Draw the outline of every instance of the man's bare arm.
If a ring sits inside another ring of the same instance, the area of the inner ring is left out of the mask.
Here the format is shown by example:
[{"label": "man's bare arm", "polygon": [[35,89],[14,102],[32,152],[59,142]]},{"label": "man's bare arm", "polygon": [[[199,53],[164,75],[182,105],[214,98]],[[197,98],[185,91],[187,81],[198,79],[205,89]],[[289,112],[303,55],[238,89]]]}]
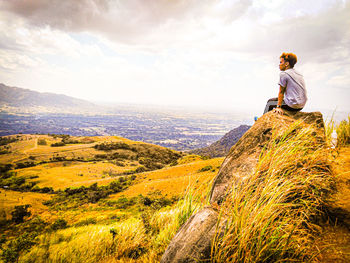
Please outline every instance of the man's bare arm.
[{"label": "man's bare arm", "polygon": [[[277,105],[282,106],[284,95],[286,88],[280,85],[280,88],[278,96],[278,101]],[[280,108],[275,108],[274,112],[278,113],[279,114],[283,114],[283,110]]]},{"label": "man's bare arm", "polygon": [[282,106],[284,95],[286,88],[280,85],[280,87],[278,97],[278,104],[276,105]]}]

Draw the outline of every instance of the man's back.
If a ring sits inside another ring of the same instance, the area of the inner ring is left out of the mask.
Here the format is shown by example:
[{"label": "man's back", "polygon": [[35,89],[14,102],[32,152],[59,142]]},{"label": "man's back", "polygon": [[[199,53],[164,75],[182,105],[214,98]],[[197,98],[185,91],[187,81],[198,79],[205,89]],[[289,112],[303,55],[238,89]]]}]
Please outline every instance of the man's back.
[{"label": "man's back", "polygon": [[286,88],[284,96],[284,100],[285,102],[289,107],[297,109],[302,108],[305,106],[307,99],[307,94],[305,86],[305,82],[303,76],[293,68],[291,68],[284,71],[281,71],[280,76],[280,81],[279,85]]}]

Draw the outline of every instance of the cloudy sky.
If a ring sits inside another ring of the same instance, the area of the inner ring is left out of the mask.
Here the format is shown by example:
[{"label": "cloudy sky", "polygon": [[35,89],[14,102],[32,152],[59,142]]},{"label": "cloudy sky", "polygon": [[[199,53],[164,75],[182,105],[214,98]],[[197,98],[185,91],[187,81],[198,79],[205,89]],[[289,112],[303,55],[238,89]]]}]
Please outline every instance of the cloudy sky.
[{"label": "cloudy sky", "polygon": [[268,98],[278,96],[279,57],[282,52],[293,52],[299,57],[295,69],[304,74],[309,98],[307,109],[326,109],[350,112],[350,0],[186,0],[0,0],[0,83],[45,92],[59,93],[93,101],[101,101],[185,106],[262,111]]}]

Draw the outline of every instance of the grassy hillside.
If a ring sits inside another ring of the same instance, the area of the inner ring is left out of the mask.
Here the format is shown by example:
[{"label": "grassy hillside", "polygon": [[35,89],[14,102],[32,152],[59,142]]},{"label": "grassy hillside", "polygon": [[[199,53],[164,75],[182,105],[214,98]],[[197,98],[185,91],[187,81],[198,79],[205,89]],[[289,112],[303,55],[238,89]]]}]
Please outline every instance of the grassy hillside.
[{"label": "grassy hillside", "polygon": [[[0,195],[0,243],[2,248],[1,259],[6,262],[60,262],[158,262],[170,241],[184,222],[196,211],[207,204],[207,197],[212,182],[224,158],[204,159],[195,155],[185,155],[160,147],[132,141],[117,137],[74,137],[66,138],[43,135],[19,135],[2,138],[0,147],[1,179],[2,188]],[[313,139],[313,130],[293,126],[286,134],[271,142],[260,157],[259,164],[251,179],[234,190],[220,208],[222,218],[228,218],[225,234],[217,236],[212,251],[212,260],[218,262],[275,262],[315,260],[321,262],[343,262],[338,259],[346,259],[346,232],[337,235],[337,244],[343,247],[335,247],[330,232],[324,231],[323,215],[331,200],[338,196],[334,189],[335,178],[342,178],[348,172],[336,167],[349,167],[346,138],[338,148],[333,149]],[[349,209],[347,201],[338,201],[344,210]],[[331,247],[337,251],[344,249],[340,256],[334,256]],[[344,124],[340,131],[343,135],[349,124]],[[21,219],[21,214],[24,222],[14,222],[13,218]],[[65,146],[50,146],[65,141]],[[342,185],[346,194],[347,178]],[[330,222],[337,217],[329,215]],[[341,164],[336,162],[341,155]],[[319,241],[318,236],[324,237]]]},{"label": "grassy hillside", "polygon": [[226,156],[231,148],[244,134],[251,126],[247,125],[240,125],[240,126],[232,130],[227,133],[219,140],[206,147],[194,150],[191,151],[191,153],[200,155],[204,156],[208,156],[212,158],[215,157],[219,157]]},{"label": "grassy hillside", "polygon": [[[123,138],[110,136],[106,137],[81,137],[37,135],[18,135],[12,136],[2,137],[15,142],[4,144],[1,148],[0,163],[2,168],[9,167],[11,171],[16,172],[16,177],[25,179],[27,186],[22,184],[22,190],[28,191],[34,188],[27,185],[34,183],[37,188],[51,187],[54,191],[68,187],[85,185],[86,186],[96,182],[100,185],[105,185],[109,183],[119,176],[134,174],[141,172],[159,169],[177,161],[183,154],[159,146],[131,141]],[[10,189],[21,190],[17,187],[9,185]],[[2,182],[3,187],[7,182]]]},{"label": "grassy hillside", "polygon": [[[20,135],[1,137],[0,144],[0,165],[1,171],[0,186],[0,224],[1,228],[0,239],[3,249],[2,257],[4,262],[12,262],[20,256],[20,262],[64,261],[68,258],[72,259],[72,249],[76,250],[80,240],[91,240],[85,251],[73,257],[73,262],[94,262],[122,257],[127,261],[139,259],[142,255],[146,259],[146,250],[151,252],[153,258],[158,258],[177,229],[193,211],[192,194],[187,193],[187,202],[182,198],[189,187],[199,193],[198,197],[205,201],[205,194],[223,159],[219,158],[204,160],[196,155],[187,155],[158,146],[129,140],[116,136],[93,137],[74,137],[58,135]],[[105,246],[136,233],[139,241],[126,240],[126,247],[103,252]],[[15,209],[28,212],[23,218],[24,223],[16,223],[12,221]],[[50,242],[45,245],[48,250],[42,251],[43,242]],[[98,244],[102,246],[100,251],[94,247]],[[86,257],[91,257],[90,261],[86,261]]]}]

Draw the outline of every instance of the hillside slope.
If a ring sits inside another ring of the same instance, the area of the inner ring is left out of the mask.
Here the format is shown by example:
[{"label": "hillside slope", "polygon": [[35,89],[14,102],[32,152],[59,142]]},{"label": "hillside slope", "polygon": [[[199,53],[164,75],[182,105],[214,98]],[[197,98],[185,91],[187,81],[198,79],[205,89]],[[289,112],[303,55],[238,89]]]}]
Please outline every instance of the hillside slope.
[{"label": "hillside slope", "polygon": [[91,112],[99,110],[100,107],[90,102],[83,100],[64,95],[51,93],[43,93],[21,88],[15,87],[6,86],[5,84],[0,83],[0,109],[4,111],[13,112],[32,112],[45,113],[43,112],[77,113],[87,111],[91,111]]},{"label": "hillside slope", "polygon": [[[154,263],[163,251],[168,240],[194,208],[189,207],[182,199],[185,192],[189,193],[189,188],[198,193],[205,193],[222,162],[222,158],[203,160],[200,156],[183,154],[160,146],[138,142],[115,136],[81,137],[62,135],[38,135],[20,134],[0,138],[0,237],[0,262],[49,262],[112,262],[116,259],[120,262],[137,262],[140,256]],[[22,211],[22,221],[14,221],[16,211]],[[198,199],[192,203],[197,206]],[[151,217],[159,218],[154,221]]]},{"label": "hillside slope", "polygon": [[[231,262],[256,262],[258,257],[262,257],[261,262],[275,262],[281,255],[287,262],[297,258],[301,262],[314,256],[314,262],[348,262],[349,248],[349,236],[347,228],[349,197],[349,180],[350,150],[342,149],[336,155],[334,177],[339,181],[334,208],[328,207],[328,218],[318,221],[318,213],[314,214],[314,208],[326,208],[330,191],[329,185],[333,177],[329,172],[333,158],[324,146],[323,123],[318,115],[304,119],[302,126],[283,115],[278,123],[275,115],[268,114],[233,147],[227,158],[206,159],[195,155],[185,155],[157,170],[137,172],[135,168],[141,167],[139,161],[144,162],[146,156],[137,156],[135,142],[118,137],[72,137],[66,138],[43,135],[25,135],[11,136],[0,142],[0,164],[21,164],[19,163],[50,161],[30,167],[22,168],[11,167],[18,175],[1,171],[1,179],[27,186],[36,181],[53,182],[57,189],[66,190],[48,193],[0,189],[0,221],[1,233],[6,233],[1,240],[1,258],[6,262],[84,262],[88,263],[143,262],[159,262],[163,253],[180,228],[189,230],[187,221],[201,216],[191,231],[201,229],[220,208],[223,216],[233,215],[227,225],[228,238],[218,239],[211,256],[218,262],[228,262],[227,253],[238,250],[243,257]],[[230,192],[226,201],[220,200],[220,191],[208,191],[221,185],[217,180],[212,184],[215,174],[222,178],[224,174],[236,177],[234,191]],[[23,223],[14,223],[11,219],[14,205],[30,206],[31,216],[26,216]],[[202,247],[212,232],[206,230],[202,242],[197,243],[196,251]],[[263,123],[268,119],[281,129],[280,133]],[[138,150],[145,153],[160,152],[155,148],[145,148],[141,145]],[[120,175],[124,168],[136,171],[131,175]],[[64,141],[66,145],[53,147],[49,145]],[[232,250],[220,251],[220,243]],[[316,220],[308,221],[303,215],[309,215]],[[258,166],[246,165],[250,162],[257,162]],[[207,207],[211,196],[212,208]],[[24,177],[26,181],[14,179]],[[188,238],[197,236],[191,233]],[[311,127],[306,123],[315,123]],[[122,159],[128,155],[131,159]]]},{"label": "hillside slope", "polygon": [[330,154],[326,144],[325,130],[322,116],[320,112],[306,113],[302,112],[294,113],[285,112],[283,116],[269,112],[261,117],[230,150],[213,182],[209,199],[210,205],[193,214],[174,237],[162,257],[161,262],[193,262],[209,260],[217,262],[285,262],[298,261],[303,262],[311,260],[318,252],[313,247],[313,240],[317,229],[316,222],[320,219],[320,215],[330,203],[331,195],[334,191],[334,178],[330,168]]},{"label": "hillside slope", "polygon": [[209,157],[213,158],[214,157],[221,157],[226,156],[229,151],[231,148],[243,135],[251,126],[247,125],[240,125],[240,126],[232,130],[227,133],[219,140],[211,144],[210,146],[190,151],[191,153]]},{"label": "hillside slope", "polygon": [[103,184],[107,184],[114,180],[117,176],[129,175],[159,169],[176,162],[183,154],[160,146],[140,142],[132,141],[121,137],[113,136],[79,137],[75,137],[67,135],[14,135],[12,136],[1,137],[0,153],[0,167],[3,172],[9,170],[17,174],[12,178],[23,178],[26,182],[7,179],[2,181],[1,186],[7,185],[12,190],[21,190],[32,191],[31,188],[49,188],[54,190],[63,189],[70,186],[78,187],[84,185],[89,185],[93,183]]}]

